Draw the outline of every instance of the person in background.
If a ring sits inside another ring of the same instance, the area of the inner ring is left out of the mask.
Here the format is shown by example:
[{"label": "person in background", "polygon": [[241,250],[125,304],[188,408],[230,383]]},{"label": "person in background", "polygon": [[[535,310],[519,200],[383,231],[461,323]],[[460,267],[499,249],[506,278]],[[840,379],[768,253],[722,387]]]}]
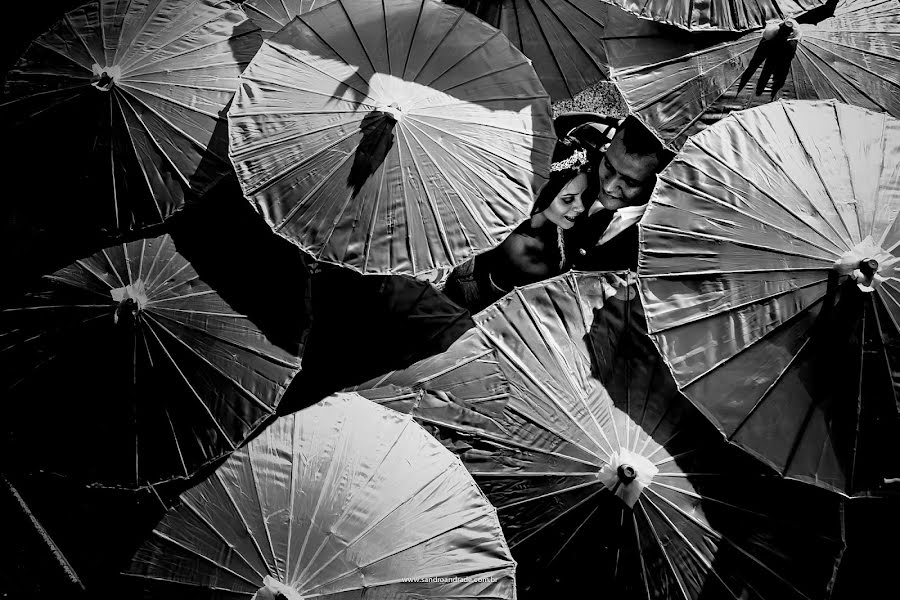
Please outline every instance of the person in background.
[{"label": "person in background", "polygon": [[453,301],[474,313],[480,311],[516,287],[542,280],[562,273],[569,269],[577,251],[570,233],[585,211],[586,202],[583,197],[592,177],[587,148],[577,138],[567,137],[558,141],[553,154],[548,181],[540,190],[529,219],[523,222],[497,247],[479,255],[454,269],[450,274],[443,288],[443,293]]},{"label": "person in background", "polygon": [[597,120],[576,125],[567,133],[588,149],[591,162],[597,165],[588,195],[594,198],[587,211],[587,218],[582,219],[572,235],[577,250],[572,262],[572,268],[589,271],[636,270],[638,261],[638,223],[645,211],[656,182],[656,177],[674,156],[648,129],[633,116],[626,117],[617,127],[612,127],[608,119],[598,116]]}]

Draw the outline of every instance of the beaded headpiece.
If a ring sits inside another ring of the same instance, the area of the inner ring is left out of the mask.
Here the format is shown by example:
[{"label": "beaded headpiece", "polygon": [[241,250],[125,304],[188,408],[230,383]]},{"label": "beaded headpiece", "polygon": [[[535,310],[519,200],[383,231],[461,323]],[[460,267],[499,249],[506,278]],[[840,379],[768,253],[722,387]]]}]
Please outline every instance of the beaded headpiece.
[{"label": "beaded headpiece", "polygon": [[560,171],[582,166],[587,163],[587,154],[585,149],[575,151],[569,158],[551,164],[550,168],[550,172]]}]

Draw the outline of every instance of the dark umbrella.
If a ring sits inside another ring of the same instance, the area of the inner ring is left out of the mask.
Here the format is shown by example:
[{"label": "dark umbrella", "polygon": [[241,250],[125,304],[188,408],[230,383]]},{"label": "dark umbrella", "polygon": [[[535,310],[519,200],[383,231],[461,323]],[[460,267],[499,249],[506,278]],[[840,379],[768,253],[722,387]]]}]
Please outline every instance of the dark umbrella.
[{"label": "dark umbrella", "polygon": [[7,206],[8,215],[38,229],[52,225],[68,228],[80,226],[83,236],[101,231],[112,236],[161,223],[182,207],[187,197],[202,195],[229,171],[224,111],[238,86],[238,75],[260,46],[261,38],[242,10],[232,3],[195,0],[169,0],[149,2],[91,1],[72,11],[31,44],[7,76],[0,105],[4,140],[16,152],[7,154],[9,172],[28,195],[29,202]]},{"label": "dark umbrella", "polygon": [[798,15],[824,5],[827,0],[713,0],[698,3],[693,0],[605,0],[643,18],[672,25],[694,32],[715,30],[732,31],[742,31],[761,27],[771,20],[781,20]]},{"label": "dark umbrella", "polygon": [[274,345],[247,316],[237,312],[200,277],[167,236],[110,247],[41,279],[27,294],[0,307],[0,353],[4,366],[2,377],[8,452],[17,453],[16,469],[46,469],[71,476],[80,481],[112,486],[137,487],[191,475],[201,466],[234,449],[251,431],[273,413],[291,378],[300,370],[304,331],[293,332],[294,344]]}]

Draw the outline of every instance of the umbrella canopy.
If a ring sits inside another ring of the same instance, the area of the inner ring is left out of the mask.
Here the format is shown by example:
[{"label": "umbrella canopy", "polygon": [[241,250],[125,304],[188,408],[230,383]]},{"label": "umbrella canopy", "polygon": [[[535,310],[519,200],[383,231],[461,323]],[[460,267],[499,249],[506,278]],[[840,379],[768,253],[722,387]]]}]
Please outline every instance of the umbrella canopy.
[{"label": "umbrella canopy", "polygon": [[448,4],[462,7],[503,32],[511,42],[529,58],[543,85],[554,102],[569,99],[590,86],[608,78],[608,68],[602,39],[609,7],[604,3],[590,0],[448,0]]},{"label": "umbrella canopy", "polygon": [[246,197],[256,204],[276,231],[323,261],[343,264],[363,273],[404,273],[418,275],[460,263],[480,251],[493,247],[529,212],[534,192],[546,177],[554,141],[548,98],[527,59],[498,31],[459,9],[428,0],[406,0],[376,5],[366,0],[340,0],[302,15],[266,42],[243,76],[242,85],[229,112],[232,159]]},{"label": "umbrella canopy", "polygon": [[7,76],[0,107],[5,143],[16,152],[6,155],[7,166],[27,188],[31,204],[10,206],[8,211],[32,211],[31,219],[41,227],[55,220],[68,227],[85,227],[85,233],[99,230],[112,235],[161,223],[182,206],[187,194],[201,195],[232,169],[227,158],[227,124],[223,112],[238,85],[238,75],[260,46],[261,38],[242,10],[232,3],[203,0],[156,0],[151,2],[91,1],[65,15],[53,28],[33,42]]},{"label": "umbrella canopy", "polygon": [[279,419],[245,447],[235,452],[211,477],[181,496],[182,505],[169,513],[135,555],[126,574],[140,578],[146,588],[160,595],[193,588],[195,596],[241,598],[274,599],[277,592],[290,600],[305,598],[470,598],[515,599],[514,565],[495,512],[458,459],[407,416],[379,407],[355,394],[337,394],[308,409]]},{"label": "umbrella canopy", "polygon": [[900,116],[900,5],[894,0],[842,0],[828,5],[825,19],[820,15],[806,23],[790,21],[734,37],[711,34],[693,35],[622,14],[609,17],[607,49],[613,77],[631,110],[661,138],[675,148],[683,144],[689,136],[735,110],[750,108],[777,98],[806,100],[831,99]]},{"label": "umbrella canopy", "polygon": [[461,458],[496,508],[520,570],[520,590],[537,598],[584,597],[587,588],[612,598],[810,598],[823,596],[843,547],[838,496],[751,470],[757,463],[726,444],[681,395],[648,337],[634,285],[615,287],[604,274],[569,274],[517,290],[476,316],[477,328],[461,337],[446,353],[369,383],[363,395],[416,417]]},{"label": "umbrella canopy", "polygon": [[234,311],[176,250],[168,236],[110,247],[41,279],[29,293],[0,307],[0,353],[6,429],[12,430],[8,451],[17,453],[16,468],[49,469],[83,481],[112,486],[136,487],[191,475],[201,466],[230,451],[273,412],[292,377],[299,371],[303,332],[296,332],[296,345],[277,347],[245,316]]},{"label": "umbrella canopy", "polygon": [[849,495],[878,489],[898,466],[897,344],[900,339],[900,288],[894,267],[900,238],[897,217],[900,207],[900,120],[837,102],[778,102],[738,113],[692,138],[661,178],[642,223],[639,274],[650,331],[683,392],[732,440],[788,476]]},{"label": "umbrella canopy", "polygon": [[248,16],[261,30],[263,37],[267,38],[272,36],[291,21],[294,17],[324,5],[333,0],[248,0],[242,4]]},{"label": "umbrella canopy", "polygon": [[714,0],[697,4],[692,0],[604,0],[643,18],[672,25],[691,31],[709,31],[713,30],[740,31],[762,27],[769,21],[776,19],[782,20],[824,5],[827,0]]}]

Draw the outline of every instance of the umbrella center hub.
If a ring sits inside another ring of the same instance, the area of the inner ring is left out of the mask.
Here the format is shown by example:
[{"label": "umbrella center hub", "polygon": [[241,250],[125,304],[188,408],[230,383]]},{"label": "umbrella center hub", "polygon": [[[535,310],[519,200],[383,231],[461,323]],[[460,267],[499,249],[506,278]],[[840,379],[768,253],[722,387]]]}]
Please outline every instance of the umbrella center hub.
[{"label": "umbrella center hub", "polygon": [[125,317],[132,319],[136,317],[146,306],[148,302],[148,298],[143,280],[138,280],[133,283],[119,288],[112,289],[110,293],[113,300],[118,303],[114,317],[115,322],[118,323]]},{"label": "umbrella center hub", "polygon": [[403,119],[404,113],[398,102],[394,102],[388,105],[379,107],[378,110],[386,116],[396,122],[399,122]]},{"label": "umbrella center hub", "polygon": [[264,585],[256,593],[251,600],[304,600],[304,597],[300,595],[298,591],[268,575],[263,580]]},{"label": "umbrella center hub", "polygon": [[110,66],[102,67],[96,63],[92,67],[92,72],[91,85],[99,90],[107,92],[113,88],[117,79],[121,74],[121,70],[119,66]]},{"label": "umbrella center hub", "polygon": [[647,458],[627,448],[621,448],[610,456],[609,462],[603,466],[596,476],[602,484],[631,509],[640,497],[644,488],[651,484],[654,476],[658,473],[658,468]]}]

